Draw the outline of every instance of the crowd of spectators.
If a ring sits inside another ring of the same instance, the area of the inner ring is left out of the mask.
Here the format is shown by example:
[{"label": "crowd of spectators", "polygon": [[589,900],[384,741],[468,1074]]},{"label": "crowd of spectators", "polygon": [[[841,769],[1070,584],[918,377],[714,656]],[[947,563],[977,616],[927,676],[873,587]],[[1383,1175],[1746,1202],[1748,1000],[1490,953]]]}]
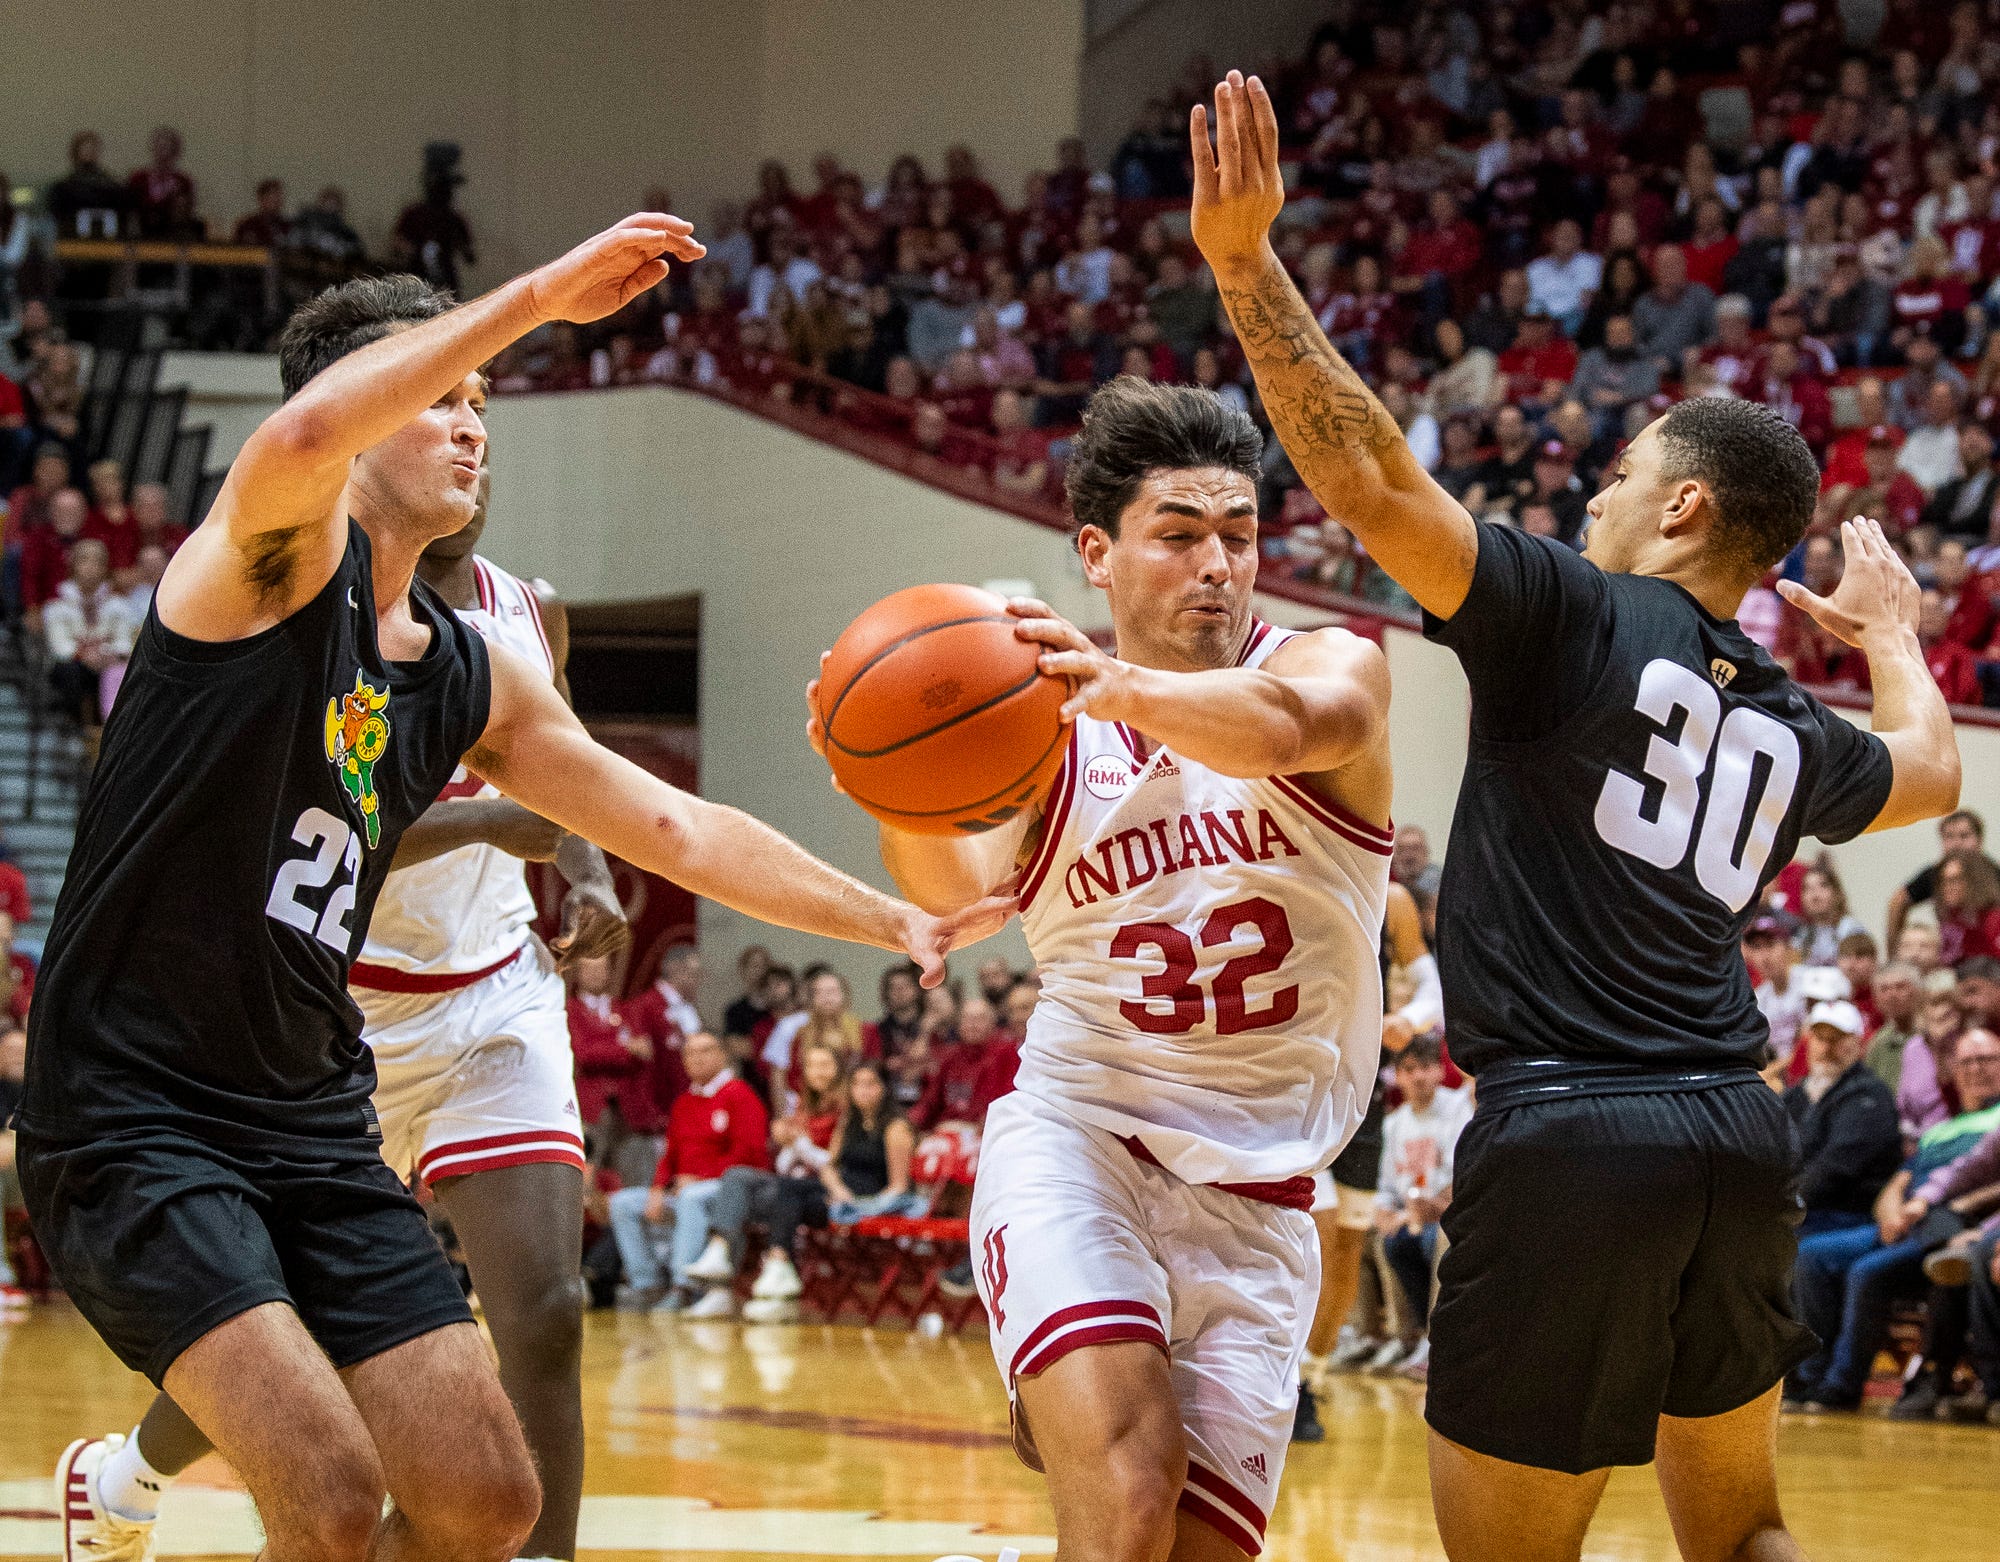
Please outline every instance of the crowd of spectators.
[{"label": "crowd of spectators", "polygon": [[1837,869],[1829,857],[1785,869],[1743,941],[1760,1008],[1771,1025],[1773,1085],[1781,1088],[1802,1143],[1804,1216],[1796,1280],[1800,1314],[1822,1343],[1787,1381],[1787,1403],[1814,1412],[1858,1409],[1880,1352],[1890,1341],[1897,1303],[1922,1303],[1923,1336],[1892,1417],[2000,1421],[2000,869],[1985,852],[1983,820],[1962,810],[1940,822],[1941,856],[1897,892],[1888,911],[1890,961],[1849,910]]},{"label": "crowd of spectators", "polygon": [[45,654],[48,694],[54,707],[93,733],[112,706],[154,589],[187,531],[169,518],[168,490],[152,482],[128,486],[118,461],[100,460],[81,468],[74,442],[51,438],[33,447],[23,480],[0,491],[0,620]]},{"label": "crowd of spectators", "polygon": [[[251,209],[231,221],[205,213],[196,180],[184,165],[184,138],[172,126],[159,126],[149,136],[146,161],[121,178],[105,165],[105,142],[96,130],[79,130],[69,141],[66,172],[48,185],[31,211],[0,200],[0,320],[36,304],[60,314],[62,327],[87,340],[112,289],[115,261],[59,253],[63,240],[120,240],[190,246],[215,244],[265,252],[269,283],[259,266],[216,258],[197,271],[188,296],[176,299],[169,324],[179,339],[198,348],[250,350],[265,348],[293,306],[325,287],[376,267],[348,216],[345,192],[339,184],[324,184],[308,200],[293,202],[277,177],[259,180]],[[420,197],[399,212],[382,265],[417,272],[441,287],[458,288],[461,264],[475,259],[472,232],[456,205],[461,153],[455,143],[437,142],[423,148]],[[163,265],[141,265],[136,285],[158,301]],[[0,174],[0,189],[11,193],[12,183]]]}]

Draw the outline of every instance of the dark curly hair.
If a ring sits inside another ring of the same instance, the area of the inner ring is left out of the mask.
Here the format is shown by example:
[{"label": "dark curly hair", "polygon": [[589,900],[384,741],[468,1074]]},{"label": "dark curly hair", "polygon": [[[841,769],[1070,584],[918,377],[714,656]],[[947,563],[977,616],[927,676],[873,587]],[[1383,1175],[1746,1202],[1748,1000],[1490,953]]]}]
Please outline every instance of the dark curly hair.
[{"label": "dark curly hair", "polygon": [[1262,436],[1247,414],[1231,409],[1211,391],[1190,386],[1159,384],[1123,375],[1108,382],[1090,398],[1067,465],[1065,484],[1075,528],[1096,525],[1116,539],[1122,514],[1147,476],[1159,470],[1223,467],[1256,481],[1261,475]]},{"label": "dark curly hair", "polygon": [[406,326],[435,318],[455,307],[452,295],[413,275],[399,274],[355,280],[323,291],[299,307],[289,319],[280,338],[278,351],[284,399],[289,400],[311,379],[338,360]]},{"label": "dark curly hair", "polygon": [[1713,544],[1749,575],[1760,576],[1795,548],[1812,518],[1819,490],[1820,470],[1804,438],[1775,409],[1759,403],[1731,398],[1699,397],[1678,403],[1660,420],[1661,477],[1669,483],[1695,477],[1706,483],[1717,512]]}]

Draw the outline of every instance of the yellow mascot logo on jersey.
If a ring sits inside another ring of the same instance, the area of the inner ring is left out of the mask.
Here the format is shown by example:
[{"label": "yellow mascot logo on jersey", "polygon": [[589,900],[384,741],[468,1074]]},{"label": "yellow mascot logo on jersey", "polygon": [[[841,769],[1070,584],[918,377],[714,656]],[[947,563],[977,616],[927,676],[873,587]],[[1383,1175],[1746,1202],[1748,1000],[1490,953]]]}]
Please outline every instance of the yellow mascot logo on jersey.
[{"label": "yellow mascot logo on jersey", "polygon": [[330,698],[326,712],[325,749],[328,760],[334,765],[340,784],[361,810],[368,847],[377,847],[380,837],[379,799],[374,786],[374,765],[387,747],[391,729],[385,714],[391,691],[378,691],[366,683],[358,670],[353,691]]}]

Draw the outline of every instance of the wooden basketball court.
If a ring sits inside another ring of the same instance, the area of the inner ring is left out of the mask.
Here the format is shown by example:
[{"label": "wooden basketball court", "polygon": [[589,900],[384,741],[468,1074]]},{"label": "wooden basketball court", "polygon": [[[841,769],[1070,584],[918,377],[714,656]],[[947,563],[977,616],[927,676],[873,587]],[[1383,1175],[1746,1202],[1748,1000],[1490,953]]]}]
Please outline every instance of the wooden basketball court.
[{"label": "wooden basketball court", "polygon": [[[1052,1552],[1052,1519],[1037,1478],[1017,1464],[1006,1443],[1007,1410],[982,1334],[932,1340],[895,1328],[746,1326],[598,1313],[588,1321],[584,1392],[592,1446],[581,1546],[584,1558],[935,1558],[958,1550],[993,1559],[1007,1542],[1030,1556]],[[1816,1562],[1962,1562],[1995,1555],[2000,1528],[2000,1433],[1988,1428],[1895,1424],[1876,1416],[1786,1422],[1782,1447],[1788,1514]],[[1265,1555],[1280,1562],[1403,1562],[1441,1558],[1428,1507],[1419,1388],[1399,1382],[1343,1377],[1322,1401],[1328,1441],[1293,1450]],[[148,1400],[148,1385],[119,1367],[71,1309],[55,1304],[0,1328],[0,1557],[51,1557],[57,1541],[48,1481],[56,1456],[73,1435],[131,1428]],[[162,1557],[248,1556],[258,1543],[248,1504],[217,1462],[192,1471],[171,1496],[158,1536]],[[1668,1562],[1677,1555],[1648,1471],[1615,1476],[1588,1555],[1623,1562]]]}]

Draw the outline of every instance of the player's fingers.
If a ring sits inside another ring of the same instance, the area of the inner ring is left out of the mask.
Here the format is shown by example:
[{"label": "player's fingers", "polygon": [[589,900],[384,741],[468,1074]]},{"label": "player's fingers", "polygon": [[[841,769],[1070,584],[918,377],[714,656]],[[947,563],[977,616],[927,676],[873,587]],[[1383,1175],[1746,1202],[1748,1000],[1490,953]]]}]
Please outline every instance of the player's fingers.
[{"label": "player's fingers", "polygon": [[936,988],[945,978],[945,965],[938,945],[947,941],[940,935],[939,924],[926,917],[924,930],[906,940],[906,952],[920,968],[919,983],[925,989]]},{"label": "player's fingers", "polygon": [[644,293],[666,278],[669,272],[667,261],[655,259],[642,265],[625,279],[620,288],[620,299],[621,305]]},{"label": "player's fingers", "polygon": [[1216,85],[1215,94],[1216,124],[1216,145],[1220,189],[1226,194],[1238,192],[1242,187],[1242,172],[1240,150],[1236,127],[1236,103],[1235,90],[1230,79]]},{"label": "player's fingers", "polygon": [[1832,605],[1829,600],[1814,593],[1798,582],[1782,579],[1776,588],[1783,599],[1819,623],[1826,624],[1832,611]]},{"label": "player's fingers", "polygon": [[1045,676],[1082,679],[1090,675],[1093,666],[1092,657],[1076,651],[1054,651],[1043,653],[1038,660],[1038,668]]},{"label": "player's fingers", "polygon": [[1041,600],[1030,597],[1015,597],[1007,599],[1007,610],[1016,617],[1031,619],[1050,619],[1058,617],[1053,608]]},{"label": "player's fingers", "polygon": [[1015,632],[1017,639],[1057,646],[1073,646],[1078,632],[1065,621],[1053,618],[1027,618],[1016,623]]},{"label": "player's fingers", "polygon": [[1274,106],[1260,78],[1254,75],[1248,81],[1249,114],[1250,125],[1256,142],[1257,164],[1261,176],[1274,183],[1279,178],[1278,159],[1278,131]]},{"label": "player's fingers", "polygon": [[1207,109],[1198,102],[1192,108],[1190,118],[1190,151],[1193,173],[1195,199],[1199,202],[1208,203],[1215,200],[1217,171],[1214,153],[1209,137]]}]

